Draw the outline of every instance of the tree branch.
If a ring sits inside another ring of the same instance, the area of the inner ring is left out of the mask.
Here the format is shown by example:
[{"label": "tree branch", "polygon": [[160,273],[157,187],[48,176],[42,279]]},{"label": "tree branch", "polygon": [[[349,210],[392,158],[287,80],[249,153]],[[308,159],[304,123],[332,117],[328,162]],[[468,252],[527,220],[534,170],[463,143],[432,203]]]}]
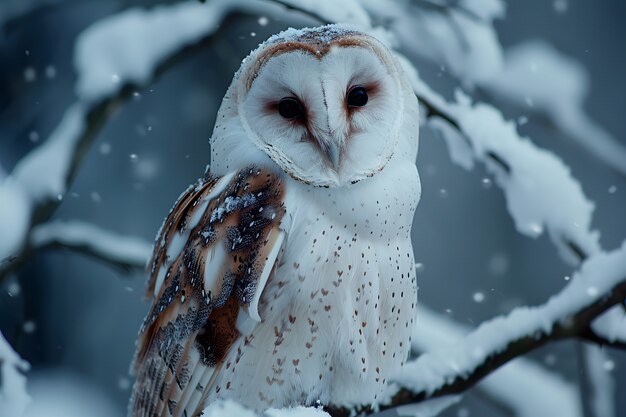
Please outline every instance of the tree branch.
[{"label": "tree branch", "polygon": [[[479,398],[500,410],[502,415],[518,417],[553,417],[559,415],[571,417],[583,417],[583,412],[579,400],[579,392],[574,383],[564,380],[558,373],[548,369],[530,358],[519,357],[492,373],[478,384],[473,391]],[[454,321],[448,314],[437,314],[422,303],[418,311],[413,330],[412,347],[414,354],[444,350],[463,341],[466,336],[473,330],[474,327]],[[540,398],[542,403],[528,402],[527,398]],[[520,396],[519,392],[524,392],[525,396]]]},{"label": "tree branch", "polygon": [[39,225],[33,231],[31,239],[31,246],[37,250],[54,247],[62,247],[82,253],[128,272],[135,270],[140,271],[144,269],[152,251],[152,245],[141,238],[122,236],[90,224],[77,221],[65,222],[56,221]]},{"label": "tree branch", "polygon": [[[18,268],[32,253],[30,238],[33,228],[49,220],[70,187],[87,151],[98,133],[114,112],[130,97],[131,93],[152,82],[178,62],[211,44],[215,33],[222,27],[221,23],[234,13],[279,13],[284,11],[283,6],[274,6],[263,1],[249,2],[230,0],[212,1],[213,8],[209,10],[202,4],[186,3],[171,7],[168,11],[173,14],[175,8],[181,20],[194,14],[196,18],[205,20],[205,25],[199,25],[196,31],[188,30],[178,43],[165,45],[162,51],[143,57],[147,62],[141,63],[152,70],[138,78],[134,72],[127,76],[122,67],[116,74],[104,74],[100,71],[91,72],[79,66],[78,101],[67,110],[62,120],[45,143],[28,153],[17,165],[9,177],[0,184],[0,200],[16,206],[15,210],[0,206],[0,233],[5,241],[0,241],[0,282],[12,271]],[[122,20],[115,22],[117,16],[100,21],[82,34],[78,43],[86,54],[90,52],[106,55],[103,46],[118,50],[122,46],[116,43],[118,30],[107,32],[109,23],[126,23]],[[158,16],[162,9],[144,13],[147,25],[151,16]],[[150,30],[161,30],[157,28],[143,27],[147,39],[151,36]],[[119,15],[125,17],[138,12],[133,10]],[[109,43],[99,44],[109,34],[111,39]],[[117,83],[112,82],[112,76],[118,77]],[[41,171],[47,165],[45,176]],[[93,49],[89,43],[98,44]],[[17,232],[8,233],[17,228]]]},{"label": "tree branch", "polygon": [[604,336],[595,332],[591,326],[581,333],[580,337],[583,339],[596,344],[602,346],[618,349],[626,351],[626,341],[618,340],[611,340]]}]

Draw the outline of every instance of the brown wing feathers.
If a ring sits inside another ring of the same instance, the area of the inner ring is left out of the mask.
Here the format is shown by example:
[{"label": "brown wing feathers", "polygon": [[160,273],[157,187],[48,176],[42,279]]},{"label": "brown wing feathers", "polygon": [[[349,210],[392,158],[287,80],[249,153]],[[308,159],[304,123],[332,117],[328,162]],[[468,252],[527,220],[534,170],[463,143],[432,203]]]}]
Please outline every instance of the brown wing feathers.
[{"label": "brown wing feathers", "polygon": [[[152,295],[156,292],[151,308],[141,328],[135,360],[136,380],[130,406],[130,414],[135,417],[158,416],[198,415],[214,367],[218,368],[239,334],[235,326],[241,306],[247,306],[254,296],[262,271],[273,266],[266,263],[283,215],[283,186],[277,175],[253,166],[221,178],[208,176],[189,188],[179,199],[165,221],[158,236],[149,268],[148,294]],[[205,271],[212,271],[212,276],[205,276]]]}]

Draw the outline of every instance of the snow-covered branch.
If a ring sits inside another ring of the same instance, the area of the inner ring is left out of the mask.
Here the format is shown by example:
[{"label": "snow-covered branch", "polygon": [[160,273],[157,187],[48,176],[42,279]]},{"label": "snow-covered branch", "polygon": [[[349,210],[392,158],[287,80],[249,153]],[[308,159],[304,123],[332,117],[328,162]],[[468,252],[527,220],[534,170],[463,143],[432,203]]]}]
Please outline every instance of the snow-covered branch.
[{"label": "snow-covered branch", "polygon": [[499,0],[445,2],[428,0],[415,0],[411,2],[381,2],[362,0],[363,5],[373,17],[378,15],[378,20],[392,22],[388,27],[397,40],[397,48],[405,53],[426,58],[439,68],[453,75],[469,90],[475,89],[504,101],[523,114],[539,116],[532,119],[547,123],[556,135],[572,141],[586,150],[600,161],[623,175],[626,175],[626,147],[589,117],[583,108],[589,85],[588,75],[582,65],[563,55],[544,42],[530,41],[504,51],[492,22],[505,16],[505,4]]},{"label": "snow-covered branch", "polygon": [[[285,7],[264,1],[218,0],[211,2],[211,6],[188,2],[150,10],[132,9],[115,16],[101,20],[83,32],[78,38],[75,54],[75,63],[78,74],[76,91],[77,100],[65,113],[61,121],[45,142],[22,158],[11,173],[0,185],[0,237],[0,280],[27,258],[32,249],[29,244],[33,228],[49,219],[69,188],[86,152],[97,134],[112,114],[136,89],[146,85],[180,58],[201,46],[218,30],[223,19],[232,12],[242,11],[259,15],[267,13],[272,14],[283,12]],[[174,33],[172,27],[178,28]]]},{"label": "snow-covered branch", "polygon": [[[570,383],[531,360],[523,357],[519,357],[488,375],[485,379],[478,383],[476,387],[485,397],[511,413],[515,417],[550,417],[558,415],[573,417],[583,417],[583,411],[578,396],[578,391],[574,384]],[[414,353],[435,352],[463,342],[463,338],[471,332],[472,328],[454,321],[448,317],[440,315],[421,305],[418,312],[413,331],[412,346]],[[541,400],[533,401],[527,401],[528,397]],[[519,396],[519,392],[523,392],[527,395]]]},{"label": "snow-covered branch", "polygon": [[565,56],[544,41],[534,40],[525,42],[510,48],[505,53],[504,64],[500,72],[488,82],[482,85],[482,89],[491,95],[513,105],[524,114],[535,115],[541,122],[545,122],[558,135],[564,136],[585,148],[594,156],[622,175],[626,175],[626,148],[608,132],[591,119],[584,109],[584,104],[589,88],[589,77],[585,68],[579,63]]},{"label": "snow-covered branch", "polygon": [[144,240],[136,237],[122,236],[91,224],[77,221],[63,222],[58,221],[45,223],[34,228],[31,238],[32,248],[39,249],[50,247],[59,247],[71,249],[85,254],[127,271],[134,270],[143,270],[152,251],[152,245]]},{"label": "snow-covered branch", "polygon": [[26,379],[22,373],[29,370],[30,365],[19,356],[11,347],[0,331],[0,415],[5,416],[21,416],[26,408],[30,401],[30,397],[26,391]]},{"label": "snow-covered branch", "polygon": [[119,96],[101,102],[93,106],[89,106],[84,103],[76,103],[66,111],[61,122],[44,144],[30,152],[18,163],[13,171],[0,185],[0,199],[3,203],[0,207],[0,235],[4,236],[0,243],[0,278],[25,258],[30,251],[28,241],[32,228],[48,219],[62,200],[84,156],[96,133],[110,113],[119,103]]},{"label": "snow-covered branch", "polygon": [[453,161],[469,170],[476,160],[483,163],[505,194],[508,209],[519,232],[530,237],[538,237],[546,230],[563,258],[574,266],[587,257],[600,251],[597,232],[590,230],[594,204],[586,198],[578,181],[573,178],[568,167],[553,153],[539,148],[529,140],[520,136],[514,123],[505,121],[500,112],[491,106],[481,103],[473,104],[463,93],[457,93],[456,103],[444,104],[444,108],[438,108],[437,113],[447,115],[441,119],[436,112],[430,125],[440,132],[448,144]]},{"label": "snow-covered branch", "polygon": [[500,111],[488,104],[471,102],[467,96],[457,91],[456,102],[449,103],[422,81],[409,61],[400,57],[410,77],[414,90],[425,110],[427,124],[440,133],[448,146],[452,161],[466,169],[472,169],[476,162],[482,163],[493,176],[505,195],[508,209],[519,232],[530,237],[538,238],[546,229],[564,260],[573,265],[577,265],[589,256],[601,251],[598,232],[590,230],[594,205],[585,195],[578,181],[573,178],[568,167],[553,153],[539,148],[528,139],[520,136],[514,123],[504,119]]},{"label": "snow-covered branch", "polygon": [[461,343],[426,353],[406,366],[396,380],[404,389],[394,398],[394,405],[403,404],[454,393],[462,392],[502,365],[515,358],[552,341],[581,336],[595,318],[613,306],[622,303],[626,295],[626,241],[621,248],[609,253],[599,253],[585,261],[580,270],[563,290],[540,306],[517,308],[505,317],[498,317],[484,323],[465,337]]},{"label": "snow-covered branch", "polygon": [[236,403],[231,400],[224,401],[218,401],[211,404],[204,410],[203,415],[205,417],[228,417],[232,416],[245,417],[330,417],[329,414],[324,411],[320,408],[312,407],[298,407],[282,409],[271,409],[266,411],[260,416],[255,413]]},{"label": "snow-covered branch", "polygon": [[626,350],[626,316],[625,305],[623,304],[614,307],[593,322],[592,325],[584,335],[586,339],[601,345],[617,347]]}]

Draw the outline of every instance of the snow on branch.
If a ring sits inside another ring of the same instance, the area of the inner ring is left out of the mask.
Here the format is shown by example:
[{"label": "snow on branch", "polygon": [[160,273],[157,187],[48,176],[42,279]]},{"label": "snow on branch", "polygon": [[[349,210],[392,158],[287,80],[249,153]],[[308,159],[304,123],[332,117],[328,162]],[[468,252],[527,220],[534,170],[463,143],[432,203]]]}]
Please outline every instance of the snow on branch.
[{"label": "snow on branch", "polygon": [[78,74],[76,93],[82,99],[88,102],[96,102],[108,97],[119,94],[123,87],[128,85],[145,86],[162,70],[159,68],[189,47],[196,45],[212,35],[218,30],[226,16],[234,12],[244,12],[256,15],[281,13],[285,7],[270,2],[258,0],[214,0],[208,3],[188,2],[148,9],[132,9],[99,21],[85,30],[77,40],[75,54],[75,64]]},{"label": "snow on branch", "polygon": [[290,9],[299,11],[322,23],[341,22],[355,24],[363,28],[387,33],[385,37],[402,50],[424,58],[449,71],[470,88],[480,81],[485,81],[496,75],[502,66],[502,51],[493,24],[493,20],[504,17],[505,5],[501,0],[466,0],[447,3],[435,0],[392,1],[382,2],[378,0],[352,0],[339,2],[287,0],[268,0],[276,3],[287,5]]},{"label": "snow on branch", "polygon": [[[484,162],[488,171],[495,177],[495,182],[504,190],[508,210],[515,222],[518,232],[531,237],[537,237],[546,230],[559,250],[564,259],[575,265],[586,257],[599,251],[599,233],[590,230],[594,204],[586,198],[578,181],[573,178],[568,167],[553,153],[539,148],[529,140],[519,136],[514,123],[505,121],[500,112],[493,107],[482,103],[472,104],[467,96],[458,93],[456,98],[457,102],[449,105],[448,110],[455,118],[464,136],[468,139],[474,160]],[[445,137],[451,134],[450,130],[442,129],[440,125],[434,124]],[[458,140],[458,133],[454,132],[455,138],[447,138],[447,141]]]},{"label": "snow on branch", "polygon": [[40,249],[48,247],[63,247],[84,253],[127,271],[135,269],[143,271],[152,251],[152,245],[141,238],[122,236],[91,224],[78,221],[67,222],[58,221],[41,224],[32,231],[31,242],[33,248]]},{"label": "snow on branch", "polygon": [[618,172],[626,176],[626,148],[603,128],[593,121],[584,110],[584,101],[589,91],[589,77],[584,67],[579,63],[565,56],[543,41],[535,40],[525,42],[510,48],[505,53],[504,66],[496,76],[483,85],[484,89],[495,96],[513,104],[525,112],[543,117],[552,128],[586,148],[599,159]]},{"label": "snow on branch", "polygon": [[422,57],[434,63],[437,67],[449,72],[461,81],[464,86],[472,88],[475,84],[485,82],[497,74],[502,66],[502,50],[492,21],[501,18],[505,15],[505,4],[499,0],[489,0],[445,2],[434,0],[426,0],[382,2],[374,0],[361,1],[372,17],[387,27],[397,40],[399,49],[405,52]]},{"label": "snow on branch", "polygon": [[13,171],[0,185],[0,201],[4,201],[0,208],[0,234],[4,237],[0,242],[0,277],[4,276],[13,266],[24,258],[29,251],[28,238],[32,227],[48,219],[61,201],[71,182],[82,159],[94,136],[111,110],[115,100],[110,100],[88,109],[83,103],[76,103],[67,110],[61,121],[44,144],[36,148],[19,161]]},{"label": "snow on branch", "polygon": [[24,411],[31,400],[26,391],[26,379],[22,373],[29,370],[30,365],[19,356],[11,347],[0,331],[0,415],[5,416],[13,416],[18,417],[23,415]]},{"label": "snow on branch", "polygon": [[591,327],[585,335],[588,340],[602,345],[619,347],[626,350],[626,308],[623,303],[612,308],[593,322]]},{"label": "snow on branch", "polygon": [[[515,417],[550,417],[558,415],[573,417],[583,417],[583,411],[579,400],[577,388],[573,385],[529,359],[519,357],[489,375],[476,386],[490,401],[507,410]],[[449,318],[438,314],[421,305],[414,326],[412,342],[412,347],[415,353],[435,352],[463,342],[463,338],[471,332],[471,328],[456,322]],[[527,401],[528,397],[536,399],[535,401]],[[520,396],[519,392],[524,392],[525,396]]]},{"label": "snow on branch", "polygon": [[590,229],[594,204],[587,199],[578,181],[573,178],[568,167],[553,153],[539,148],[528,139],[520,136],[513,122],[505,120],[499,110],[490,105],[482,103],[473,104],[467,96],[460,92],[456,93],[456,102],[448,103],[438,94],[430,89],[419,77],[416,71],[406,59],[402,59],[421,104],[425,107],[428,124],[442,135],[448,146],[451,160],[466,169],[471,169],[476,161],[483,163],[505,194],[508,209],[519,232],[530,237],[538,237],[546,230],[563,258],[571,264],[577,265],[587,257],[600,251],[599,234]]},{"label": "snow on branch", "polygon": [[[203,410],[203,417],[228,417],[232,416],[245,417],[260,417],[255,413],[238,404],[231,400],[215,401]],[[279,409],[271,409],[264,412],[262,416],[265,417],[329,417],[329,414],[323,411],[322,409],[313,407],[293,407],[295,408]]]},{"label": "snow on branch", "polygon": [[34,227],[48,220],[69,188],[86,152],[97,134],[116,108],[120,106],[135,89],[147,84],[179,58],[211,38],[226,15],[237,10],[257,14],[285,12],[283,6],[264,1],[228,0],[214,0],[209,6],[192,1],[148,10],[133,9],[99,21],[80,35],[76,45],[75,60],[78,76],[76,101],[65,113],[61,121],[44,143],[30,152],[19,161],[11,174],[0,183],[0,237],[0,280],[25,259],[31,251],[29,244],[30,235]]},{"label": "snow on branch", "polygon": [[564,289],[540,306],[517,308],[507,315],[489,320],[467,335],[460,343],[423,354],[416,360],[407,364],[395,379],[405,390],[396,395],[393,401],[395,405],[461,392],[465,390],[508,361],[552,341],[582,336],[594,318],[613,306],[621,303],[626,297],[626,241],[621,248],[608,253],[600,252],[588,259]]},{"label": "snow on branch", "polygon": [[442,2],[435,0],[417,0],[405,3],[395,2],[384,3],[364,0],[364,4],[372,16],[378,16],[380,20],[393,22],[388,28],[397,40],[397,49],[426,58],[445,71],[447,70],[469,89],[479,86],[481,92],[486,92],[509,103],[525,113],[538,115],[540,120],[548,123],[557,134],[573,141],[587,150],[600,161],[622,174],[626,175],[626,147],[588,116],[583,107],[589,88],[588,74],[581,64],[563,55],[545,42],[529,41],[503,51],[492,22],[504,16],[506,7],[500,0],[486,0],[450,2]]}]

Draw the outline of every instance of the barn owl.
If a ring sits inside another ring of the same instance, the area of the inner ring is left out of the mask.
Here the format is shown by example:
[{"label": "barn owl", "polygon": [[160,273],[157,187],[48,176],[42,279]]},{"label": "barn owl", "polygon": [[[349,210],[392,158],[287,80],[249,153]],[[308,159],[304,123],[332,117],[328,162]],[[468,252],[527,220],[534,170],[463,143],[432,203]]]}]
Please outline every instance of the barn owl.
[{"label": "barn owl", "polygon": [[218,399],[231,399],[258,411],[272,407],[317,404],[351,407],[380,402],[390,375],[406,361],[410,345],[410,328],[416,312],[416,281],[410,232],[421,189],[416,164],[418,144],[418,104],[402,69],[390,50],[375,38],[348,27],[333,25],[300,30],[290,29],[270,38],[244,60],[220,106],[211,142],[211,161],[206,175],[181,195],[159,232],[149,270],[148,294],[154,299],[140,332],[135,360],[136,380],[130,405],[131,416],[198,416],[207,404]]}]

